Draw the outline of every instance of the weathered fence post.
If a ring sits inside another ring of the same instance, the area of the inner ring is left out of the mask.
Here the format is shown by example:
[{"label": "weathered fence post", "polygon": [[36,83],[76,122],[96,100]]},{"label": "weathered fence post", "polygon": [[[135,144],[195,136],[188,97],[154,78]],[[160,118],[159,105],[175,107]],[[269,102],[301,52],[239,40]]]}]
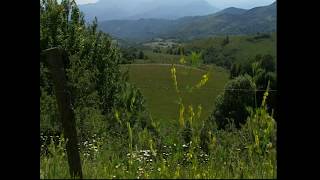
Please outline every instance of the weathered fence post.
[{"label": "weathered fence post", "polygon": [[72,178],[78,177],[82,179],[83,178],[82,174],[82,170],[77,135],[75,122],[74,113],[71,107],[70,96],[67,86],[65,70],[64,69],[64,58],[68,58],[63,50],[59,48],[51,48],[43,51],[42,55],[43,55],[47,63],[52,76],[53,83],[57,101],[62,123],[63,128],[64,136],[66,140],[66,146],[69,168],[70,174]]}]

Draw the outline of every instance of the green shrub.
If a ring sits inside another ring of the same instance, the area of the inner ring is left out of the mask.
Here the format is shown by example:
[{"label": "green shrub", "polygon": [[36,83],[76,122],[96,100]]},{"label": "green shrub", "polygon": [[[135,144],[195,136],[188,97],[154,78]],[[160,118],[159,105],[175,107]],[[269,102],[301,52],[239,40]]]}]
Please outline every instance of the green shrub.
[{"label": "green shrub", "polygon": [[215,105],[215,109],[210,117],[211,121],[216,121],[219,128],[225,128],[228,123],[232,120],[239,129],[240,124],[244,124],[247,117],[249,115],[246,109],[248,106],[253,107],[255,102],[255,85],[251,77],[247,75],[243,75],[245,76],[240,76],[228,82],[225,87],[225,91],[216,98]]}]

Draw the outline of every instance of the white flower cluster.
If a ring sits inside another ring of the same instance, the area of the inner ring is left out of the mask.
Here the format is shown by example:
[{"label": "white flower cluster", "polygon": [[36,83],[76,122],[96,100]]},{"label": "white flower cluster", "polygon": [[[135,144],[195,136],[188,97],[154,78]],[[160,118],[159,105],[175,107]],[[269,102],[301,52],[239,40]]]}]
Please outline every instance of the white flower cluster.
[{"label": "white flower cluster", "polygon": [[152,154],[150,150],[141,150],[139,151],[133,151],[132,154],[128,153],[127,156],[129,159],[130,157],[137,161],[142,162],[151,162],[153,161],[152,156]]},{"label": "white flower cluster", "polygon": [[99,151],[99,149],[101,145],[101,139],[99,138],[95,135],[93,135],[91,141],[86,141],[82,142],[83,147],[83,151],[84,153],[82,154],[86,157],[96,157],[96,156]]}]

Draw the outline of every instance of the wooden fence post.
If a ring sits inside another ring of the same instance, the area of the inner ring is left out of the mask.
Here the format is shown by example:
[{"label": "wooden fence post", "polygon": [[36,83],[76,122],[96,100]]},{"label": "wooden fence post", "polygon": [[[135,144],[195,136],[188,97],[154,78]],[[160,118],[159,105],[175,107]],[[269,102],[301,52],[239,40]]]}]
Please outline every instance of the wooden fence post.
[{"label": "wooden fence post", "polygon": [[43,55],[47,63],[52,76],[53,83],[57,101],[62,123],[64,135],[66,142],[66,148],[70,174],[72,178],[78,177],[82,179],[83,178],[82,173],[81,161],[80,157],[79,150],[74,113],[71,107],[70,96],[67,86],[66,76],[64,68],[64,58],[68,58],[63,50],[59,48],[51,48],[43,51],[42,55]]}]

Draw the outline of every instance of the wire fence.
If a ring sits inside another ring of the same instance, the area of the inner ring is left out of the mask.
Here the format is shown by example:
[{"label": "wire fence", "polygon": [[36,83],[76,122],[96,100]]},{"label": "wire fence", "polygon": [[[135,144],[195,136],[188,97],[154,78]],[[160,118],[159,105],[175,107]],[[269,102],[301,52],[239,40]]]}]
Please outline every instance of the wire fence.
[{"label": "wire fence", "polygon": [[[267,90],[265,89],[230,89],[212,88],[206,87],[202,87],[200,88],[192,88],[194,90],[199,90],[216,91],[244,91],[251,92],[249,91],[258,92],[264,92]],[[147,89],[145,88],[156,89],[163,89],[167,90],[174,89],[174,87],[167,86],[154,86],[134,85],[138,88],[142,88]],[[185,88],[179,88],[179,90],[182,90],[189,91],[191,88],[183,87]],[[270,89],[267,91],[272,92],[276,92],[279,90],[274,89]]]}]

